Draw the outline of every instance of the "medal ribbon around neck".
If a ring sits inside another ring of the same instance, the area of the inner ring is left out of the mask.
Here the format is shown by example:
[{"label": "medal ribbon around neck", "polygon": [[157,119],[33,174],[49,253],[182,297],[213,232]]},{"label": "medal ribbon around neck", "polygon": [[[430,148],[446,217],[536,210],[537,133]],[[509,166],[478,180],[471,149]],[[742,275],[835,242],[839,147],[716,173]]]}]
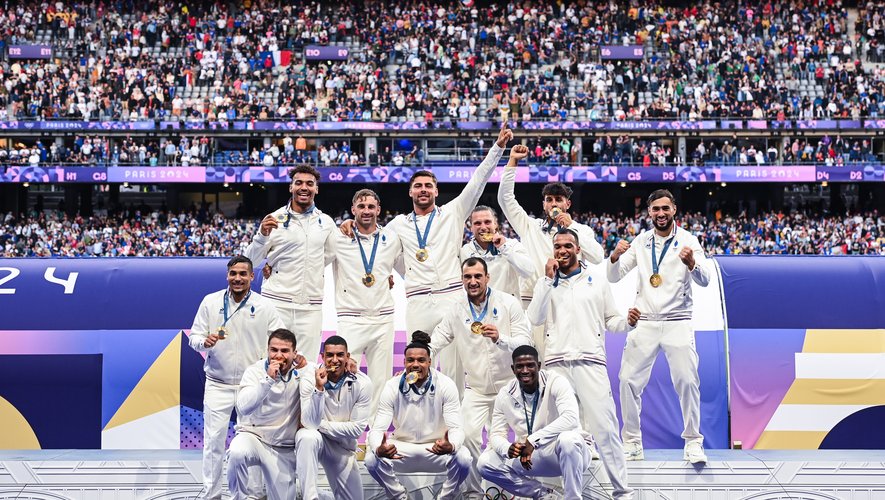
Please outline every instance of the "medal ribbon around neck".
[{"label": "medal ribbon around neck", "polygon": [[224,297],[223,311],[224,321],[222,327],[226,326],[227,322],[238,312],[245,306],[247,302],[251,295],[251,289],[247,294],[236,310],[230,315],[228,313],[229,310],[228,305],[230,294],[230,290],[225,292]]},{"label": "medal ribbon around neck", "polygon": [[[288,377],[284,377],[284,376],[280,371],[279,376],[281,381],[285,383],[289,382],[294,374],[297,374],[297,370],[293,367],[288,371]],[[269,368],[269,359],[266,359],[264,364],[265,368],[265,373]]]},{"label": "medal ribbon around neck", "polygon": [[567,275],[563,275],[561,272],[557,271],[554,277],[553,288],[558,287],[560,280],[567,280],[576,275],[579,274],[582,269],[580,263],[577,268],[572,272]]},{"label": "medal ribbon around neck", "polygon": [[472,317],[475,322],[481,322],[487,314],[490,301],[490,296],[492,292],[492,288],[487,288],[486,298],[485,305],[483,309],[478,316],[476,312],[471,301],[468,298],[468,305],[470,309]]},{"label": "medal ribbon around neck", "polygon": [[661,253],[660,260],[657,260],[656,255],[655,248],[656,244],[654,236],[652,238],[651,250],[652,262],[652,270],[655,275],[659,274],[659,265],[663,260],[666,253],[674,239],[675,235],[666,240],[662,247]]},{"label": "medal ribbon around neck", "polygon": [[417,395],[422,396],[431,388],[432,384],[432,372],[428,373],[428,378],[425,382],[422,388],[420,389],[414,384],[406,384],[406,377],[409,372],[404,372],[401,378],[400,387],[400,392],[404,395],[408,394],[410,390],[414,391]]},{"label": "medal ribbon around neck", "polygon": [[427,244],[432,224],[437,210],[435,208],[429,216],[427,224],[425,228],[423,236],[421,234],[418,227],[417,222],[417,215],[413,210],[413,221],[415,228],[418,244],[420,250],[424,250]]},{"label": "medal ribbon around neck", "polygon": [[379,232],[375,231],[374,238],[371,254],[371,257],[367,260],[366,254],[360,238],[359,234],[355,234],[355,237],[358,243],[362,260],[366,275],[371,275],[374,265],[379,239]]},{"label": "medal ribbon around neck", "polygon": [[536,394],[532,404],[532,409],[531,418],[529,417],[528,410],[528,406],[526,398],[524,391],[521,391],[523,403],[523,407],[525,415],[528,435],[532,435],[534,423],[537,412],[537,407],[538,403],[541,398],[541,394]]},{"label": "medal ribbon around neck", "polygon": [[348,378],[348,374],[344,373],[334,385],[328,378],[325,384],[324,383],[324,388],[331,391],[335,391],[339,389]]}]

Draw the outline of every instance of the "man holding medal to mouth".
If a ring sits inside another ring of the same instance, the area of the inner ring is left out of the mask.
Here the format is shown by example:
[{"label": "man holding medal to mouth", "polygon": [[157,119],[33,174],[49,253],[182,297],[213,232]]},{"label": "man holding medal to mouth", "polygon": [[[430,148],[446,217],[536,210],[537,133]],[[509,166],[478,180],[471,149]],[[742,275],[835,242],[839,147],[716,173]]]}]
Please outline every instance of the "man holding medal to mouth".
[{"label": "man holding medal to mouth", "polygon": [[[446,472],[446,478],[435,498],[450,500],[458,497],[458,488],[466,477],[471,466],[471,455],[462,444],[464,439],[460,401],[455,383],[448,377],[433,368],[431,362],[430,337],[426,332],[415,331],[404,352],[405,373],[388,380],[382,392],[377,411],[367,437],[367,450],[365,465],[369,473],[384,489],[390,499],[407,499],[407,492],[397,478],[397,473],[428,472]],[[389,438],[387,433],[392,422],[395,430]]]},{"label": "man holding medal to mouth", "polygon": [[[437,352],[453,342],[461,359],[470,361],[466,368],[466,387],[461,405],[464,423],[465,445],[475,460],[481,453],[483,427],[490,429],[492,410],[497,393],[513,376],[508,368],[512,351],[521,345],[531,344],[530,328],[519,299],[489,287],[490,275],[485,261],[477,257],[470,257],[462,263],[462,280],[466,295],[466,299],[452,307],[433,331],[430,345],[432,352]],[[475,468],[472,469],[465,483],[465,493],[467,497],[482,496],[481,479]]]},{"label": "man holding medal to mouth", "polygon": [[553,259],[549,259],[545,269],[545,276],[537,281],[527,315],[533,325],[544,325],[547,337],[547,353],[544,362],[545,368],[566,378],[575,389],[578,402],[581,427],[595,439],[603,464],[613,487],[614,499],[633,499],[633,490],[627,485],[627,472],[624,453],[618,431],[618,422],[606,366],[605,331],[624,332],[635,327],[640,318],[640,310],[630,308],[626,319],[619,312],[604,271],[596,266],[586,266],[577,258],[581,253],[580,240],[576,232],[565,228],[557,231],[553,240]]},{"label": "man holding medal to mouth", "polygon": [[[325,341],[322,354],[324,365],[316,368],[315,387],[302,409],[302,426],[296,437],[296,460],[298,464],[297,472],[301,497],[305,500],[315,500],[319,498],[343,500],[363,500],[363,489],[355,454],[358,439],[365,429],[369,419],[373,384],[368,376],[358,371],[352,373],[347,370],[350,356],[345,338],[335,335]],[[318,464],[322,464],[332,489],[332,493],[317,490]]]},{"label": "man holding medal to mouth", "polygon": [[634,268],[638,268],[639,278],[636,304],[643,312],[641,325],[628,335],[619,375],[623,423],[622,436],[628,461],[644,459],[640,426],[641,395],[648,382],[658,351],[663,350],[668,362],[682,412],[684,424],[682,437],[685,441],[684,458],[692,463],[706,463],[700,426],[700,405],[698,360],[693,329],[691,323],[693,303],[691,282],[706,287],[711,279],[703,249],[695,236],[675,224],[676,205],[672,193],[664,189],[655,191],[648,197],[648,211],[655,229],[639,233],[631,244],[621,239],[611,255],[607,270],[609,282],[617,282]]},{"label": "man holding medal to mouth", "polygon": [[392,276],[395,266],[402,267],[402,245],[396,232],[378,225],[378,219],[381,209],[379,196],[371,189],[360,189],[353,197],[351,210],[354,217],[352,236],[346,236],[337,231],[331,236],[326,261],[331,260],[335,279],[335,301],[338,319],[338,334],[346,340],[355,361],[359,363],[361,354],[365,351],[369,378],[378,382],[372,398],[372,413],[374,413],[383,384],[392,374],[395,330],[393,321],[394,303],[388,278]]},{"label": "man holding medal to mouth", "polygon": [[[590,466],[591,458],[590,448],[579,428],[579,410],[575,393],[568,380],[555,372],[541,369],[538,352],[533,346],[523,345],[513,350],[511,370],[516,379],[511,376],[509,382],[496,394],[488,447],[478,461],[477,466],[483,478],[496,484],[512,494],[530,498],[560,497],[555,495],[555,491],[537,481],[534,477],[562,477],[565,499],[582,499],[583,473]],[[514,442],[509,442],[508,433],[511,429],[516,437]]]},{"label": "man holding medal to mouth", "polygon": [[[542,220],[531,217],[516,199],[514,191],[516,176],[516,168],[520,160],[528,156],[529,150],[525,145],[517,145],[512,148],[507,166],[500,182],[498,193],[498,203],[511,226],[519,236],[533,263],[533,274],[529,279],[523,280],[522,295],[523,305],[527,308],[532,299],[533,288],[538,279],[543,276],[544,270],[553,249],[553,237],[560,228],[567,228],[576,232],[582,242],[581,259],[591,264],[597,264],[603,261],[604,252],[592,228],[574,221],[568,212],[571,207],[572,189],[562,183],[556,182],[545,185],[542,191],[542,206],[545,216]],[[546,348],[544,329],[536,328],[533,332],[534,343],[543,361]]]},{"label": "man holding medal to mouth", "polygon": [[267,500],[288,500],[296,497],[295,480],[296,463],[294,450],[295,440],[303,410],[313,390],[317,377],[301,377],[294,365],[297,356],[295,334],[285,329],[278,329],[271,333],[267,343],[267,356],[248,367],[243,375],[236,401],[238,417],[237,434],[231,442],[228,454],[228,486],[234,500],[244,500],[249,497],[248,474],[250,466],[260,468],[267,491]]},{"label": "man holding medal to mouth", "polygon": [[237,397],[240,381],[247,367],[263,356],[269,334],[284,326],[273,303],[249,289],[254,276],[251,260],[241,255],[232,258],[227,264],[228,288],[208,295],[202,300],[192,326],[188,344],[197,352],[207,352],[204,365],[205,379],[203,415],[203,454],[202,467],[204,486],[202,499],[220,499],[222,486],[221,480],[224,448],[231,416]]},{"label": "man holding medal to mouth", "polygon": [[264,280],[261,286],[262,295],[273,301],[286,325],[298,338],[299,349],[310,362],[316,362],[319,354],[322,334],[322,304],[324,293],[324,271],[330,234],[336,228],[334,221],[315,206],[315,198],[319,190],[320,173],[314,167],[303,165],[290,170],[291,181],[289,190],[292,195],[290,202],[265,217],[245,253],[256,265],[267,262],[263,270]]},{"label": "man holding medal to mouth", "polygon": [[493,209],[487,206],[481,205],[473,209],[467,226],[473,233],[473,240],[463,245],[461,249],[460,256],[462,263],[471,257],[482,258],[488,266],[488,272],[490,279],[489,285],[496,290],[520,298],[520,279],[530,279],[534,272],[533,264],[521,242],[515,239],[507,239],[501,234],[497,215]]}]

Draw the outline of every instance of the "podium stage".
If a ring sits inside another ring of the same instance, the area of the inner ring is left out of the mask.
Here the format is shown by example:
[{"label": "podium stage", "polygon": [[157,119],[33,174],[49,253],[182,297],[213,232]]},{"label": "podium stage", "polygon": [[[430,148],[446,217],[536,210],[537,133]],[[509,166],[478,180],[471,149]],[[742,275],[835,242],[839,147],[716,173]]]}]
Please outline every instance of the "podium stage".
[{"label": "podium stage", "polygon": [[[682,460],[682,450],[645,450],[646,461],[628,463],[631,486],[637,490],[637,499],[746,500],[792,499],[801,500],[868,500],[885,499],[885,450],[805,450],[799,451],[707,450],[709,461],[704,467],[695,467]],[[201,451],[40,450],[36,451],[0,451],[0,500],[161,500],[193,499],[201,492]],[[606,499],[611,490],[599,461],[594,461],[592,467],[585,475],[584,499]],[[402,481],[412,492],[412,499],[431,499],[444,476],[415,474]],[[364,471],[363,480],[367,500],[384,498],[380,488]],[[604,480],[601,486],[595,478]]]}]

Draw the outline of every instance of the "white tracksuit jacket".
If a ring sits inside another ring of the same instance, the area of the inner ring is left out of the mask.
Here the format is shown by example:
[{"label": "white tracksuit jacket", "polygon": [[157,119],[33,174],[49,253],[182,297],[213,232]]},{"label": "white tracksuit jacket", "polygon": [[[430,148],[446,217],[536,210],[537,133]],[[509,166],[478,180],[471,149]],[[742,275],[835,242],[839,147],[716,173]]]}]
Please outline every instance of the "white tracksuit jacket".
[{"label": "white tracksuit jacket", "polygon": [[263,443],[271,446],[294,447],[295,435],[299,425],[302,409],[315,388],[313,378],[302,377],[300,373],[292,373],[291,379],[284,383],[279,376],[272,380],[267,374],[266,359],[262,359],[247,368],[240,385],[236,407],[238,415],[237,433],[244,432],[254,434]]},{"label": "white tracksuit jacket", "polygon": [[273,212],[274,217],[291,215],[288,228],[284,227],[284,222],[278,222],[279,226],[266,237],[262,235],[259,228],[245,252],[245,256],[251,259],[258,275],[266,258],[273,270],[271,276],[262,282],[261,292],[264,296],[277,302],[277,306],[294,305],[321,307],[324,293],[324,268],[327,263],[324,259],[330,234],[338,229],[332,219],[315,207],[306,214],[292,213],[287,205]]},{"label": "white tracksuit jacket", "polygon": [[[400,240],[395,232],[386,228],[381,228],[376,231],[378,235],[378,243],[372,273],[377,281],[372,287],[366,287],[362,281],[365,271],[359,246],[355,238],[346,237],[336,230],[330,238],[330,244],[326,260],[332,262],[335,281],[335,301],[338,317],[384,316],[393,315],[394,303],[387,279],[401,263],[402,248]],[[374,235],[362,235],[354,226],[354,234],[361,239],[367,262],[371,260],[372,249],[374,242]]]},{"label": "white tracksuit jacket", "polygon": [[229,319],[226,326],[227,336],[224,340],[220,340],[211,348],[204,347],[205,340],[209,334],[216,334],[218,329],[224,322],[223,310],[226,290],[222,290],[206,296],[201,303],[191,329],[189,345],[198,352],[208,351],[204,366],[206,377],[211,380],[231,385],[239,384],[247,367],[266,355],[268,337],[274,330],[285,327],[272,302],[253,291],[249,296],[247,303],[237,312],[238,305],[229,298],[228,311]]},{"label": "white tracksuit jacket", "polygon": [[545,276],[537,281],[534,291],[534,295],[527,311],[528,320],[534,325],[546,325],[546,344],[545,365],[563,361],[588,361],[606,365],[606,358],[604,337],[605,331],[622,332],[629,330],[626,318],[618,311],[608,282],[602,271],[582,265],[580,273],[568,279],[560,279],[557,287],[553,287],[554,280]]},{"label": "white tracksuit jacket", "polygon": [[[333,441],[342,449],[356,451],[357,441],[368,425],[373,388],[370,378],[361,372],[355,374],[345,374],[346,380],[337,391],[324,390],[320,391],[314,389],[302,408],[302,424],[305,428],[318,430],[324,437]],[[314,370],[304,371],[304,378],[314,380]]]},{"label": "white tracksuit jacket", "polygon": [[[467,385],[479,394],[494,395],[514,376],[510,368],[512,363],[511,354],[519,345],[533,345],[529,326],[520,301],[511,295],[489,288],[487,313],[482,322],[494,324],[498,328],[499,338],[496,344],[486,337],[471,333],[470,325],[474,321],[466,295],[444,317],[442,321],[432,332],[431,349],[434,353],[454,342],[460,358],[464,361]],[[484,306],[474,307],[478,315]]]},{"label": "white tracksuit jacket", "polygon": [[[407,297],[430,292],[439,293],[451,292],[461,287],[460,251],[465,221],[477,203],[486,184],[502,155],[503,149],[494,144],[470,180],[455,199],[437,208],[428,238],[426,248],[429,253],[429,259],[422,263],[417,260],[416,253],[419,248],[415,225],[416,215],[412,213],[399,215],[386,226],[395,231],[402,241],[406,283],[406,293]],[[418,229],[423,237],[430,214],[417,216]]]},{"label": "white tracksuit jacket", "polygon": [[[690,320],[692,316],[692,293],[691,280],[701,286],[707,286],[710,280],[709,263],[697,238],[686,230],[674,224],[675,237],[662,261],[660,255],[663,245],[671,236],[664,238],[656,236],[654,230],[643,231],[633,240],[629,249],[614,264],[608,258],[607,267],[608,279],[612,282],[617,282],[631,270],[638,267],[639,281],[635,306],[641,311],[643,320],[658,321]],[[652,274],[651,249],[653,242],[659,263],[659,272],[664,280],[658,289],[651,286],[649,279]],[[690,272],[679,256],[679,252],[685,247],[692,248],[696,266]]]}]

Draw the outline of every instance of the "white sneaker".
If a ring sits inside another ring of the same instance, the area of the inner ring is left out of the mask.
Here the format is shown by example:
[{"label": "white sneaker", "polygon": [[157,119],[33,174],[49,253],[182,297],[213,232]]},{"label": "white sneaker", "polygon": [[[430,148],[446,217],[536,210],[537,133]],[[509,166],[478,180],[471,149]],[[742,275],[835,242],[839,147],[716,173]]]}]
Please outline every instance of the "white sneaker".
[{"label": "white sneaker", "polygon": [[626,461],[639,461],[644,460],[644,454],[642,444],[638,442],[631,441],[623,443],[623,447]]},{"label": "white sneaker", "polygon": [[694,441],[686,444],[684,450],[684,460],[686,460],[693,464],[702,463],[706,463],[707,459],[702,444],[699,442]]},{"label": "white sneaker", "polygon": [[564,500],[564,494],[557,489],[553,488],[547,488],[546,491],[536,498],[539,500]]}]

